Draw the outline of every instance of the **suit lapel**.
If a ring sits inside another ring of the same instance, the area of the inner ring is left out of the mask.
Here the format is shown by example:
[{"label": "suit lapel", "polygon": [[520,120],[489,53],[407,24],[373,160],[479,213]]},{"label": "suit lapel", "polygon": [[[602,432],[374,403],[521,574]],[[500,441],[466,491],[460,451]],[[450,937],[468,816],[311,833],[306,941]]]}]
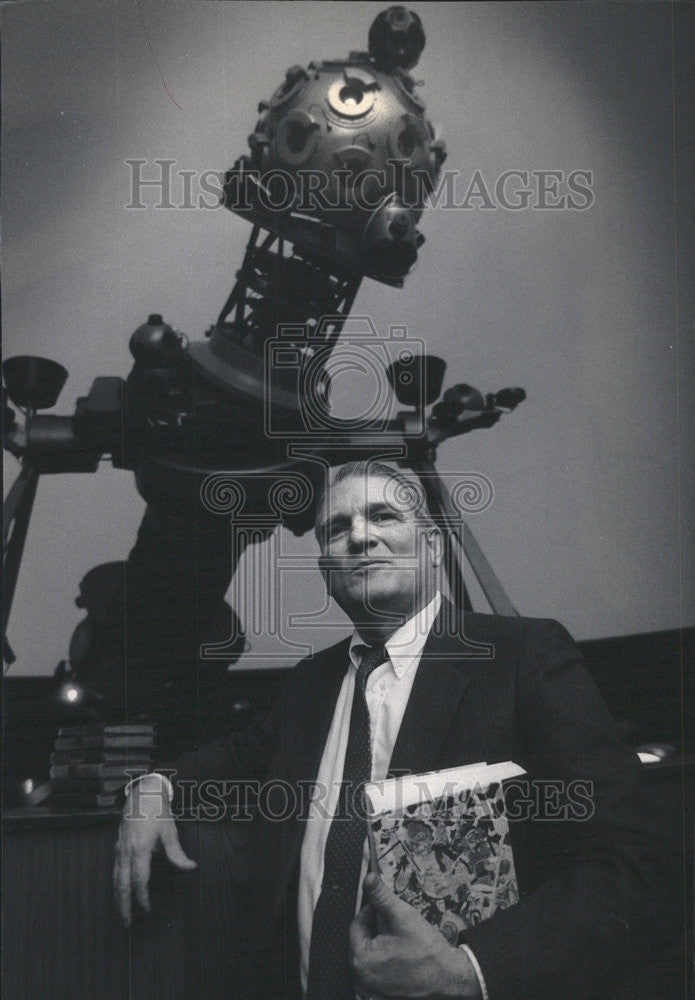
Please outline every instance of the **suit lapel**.
[{"label": "suit lapel", "polygon": [[440,752],[470,679],[471,664],[465,661],[471,650],[462,639],[462,627],[457,623],[455,613],[448,601],[443,601],[439,617],[426,643],[390,762],[389,774],[394,776],[405,773],[423,773],[437,768]]},{"label": "suit lapel", "polygon": [[[283,756],[285,765],[283,777],[291,787],[305,789],[316,779],[338,696],[349,662],[349,639],[315,656],[311,671],[303,680],[306,689],[301,697],[302,713],[295,721]],[[278,845],[284,857],[277,869],[283,876],[275,880],[274,889],[273,915],[277,917],[282,909],[284,896],[297,864],[305,828],[304,808],[295,812],[290,823],[276,825],[276,831],[279,835]],[[308,806],[308,801],[301,805]]]},{"label": "suit lapel", "polygon": [[[472,648],[463,637],[463,625],[456,610],[445,599],[437,620],[426,642],[391,759],[389,773],[420,773],[437,768],[439,754],[470,679],[470,672],[478,660],[469,660]],[[317,656],[305,700],[306,713],[293,735],[292,746],[286,756],[289,780],[313,781],[317,774],[340,688],[349,662],[349,638]]]},{"label": "suit lapel", "polygon": [[309,774],[305,766],[300,776],[312,780],[316,778],[341,686],[350,662],[349,655],[349,638],[319,655],[316,665],[316,673],[311,682],[312,690],[306,694],[312,705],[312,710],[307,719],[307,725],[297,732],[297,736],[306,751],[304,757],[305,761],[308,755],[314,762]]}]

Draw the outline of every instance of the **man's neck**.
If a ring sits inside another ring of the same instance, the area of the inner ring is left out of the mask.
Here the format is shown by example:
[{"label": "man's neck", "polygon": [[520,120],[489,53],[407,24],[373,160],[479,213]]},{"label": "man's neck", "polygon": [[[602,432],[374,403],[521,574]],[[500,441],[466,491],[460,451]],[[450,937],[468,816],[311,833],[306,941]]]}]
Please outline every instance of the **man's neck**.
[{"label": "man's neck", "polygon": [[408,621],[413,618],[434,599],[435,592],[425,595],[417,605],[402,611],[386,611],[383,616],[373,618],[369,620],[355,622],[355,628],[360,638],[368,645],[372,646],[384,643],[389,639]]}]

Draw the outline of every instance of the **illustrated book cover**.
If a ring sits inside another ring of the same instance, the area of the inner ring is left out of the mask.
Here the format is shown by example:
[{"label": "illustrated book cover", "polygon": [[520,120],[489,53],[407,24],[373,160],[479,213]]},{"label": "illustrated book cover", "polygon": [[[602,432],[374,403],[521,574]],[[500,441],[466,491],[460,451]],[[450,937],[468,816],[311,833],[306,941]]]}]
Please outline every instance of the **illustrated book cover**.
[{"label": "illustrated book cover", "polygon": [[504,781],[526,773],[517,763],[508,762],[490,765],[484,762],[451,769],[389,779],[365,786],[371,866],[397,895],[412,905],[454,945],[461,931],[490,917],[498,910],[512,906],[520,898],[504,798]]}]

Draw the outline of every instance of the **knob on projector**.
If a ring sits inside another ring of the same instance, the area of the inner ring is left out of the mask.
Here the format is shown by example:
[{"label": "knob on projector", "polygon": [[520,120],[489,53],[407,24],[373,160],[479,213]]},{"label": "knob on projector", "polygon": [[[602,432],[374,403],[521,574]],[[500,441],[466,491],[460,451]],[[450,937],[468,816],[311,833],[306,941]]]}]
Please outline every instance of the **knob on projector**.
[{"label": "knob on projector", "polygon": [[425,46],[425,36],[421,21],[417,14],[401,6],[393,6],[376,17],[370,29],[368,40],[369,52],[376,64],[385,69],[391,70],[395,68],[409,69],[415,66]]},{"label": "knob on projector", "polygon": [[153,367],[169,364],[179,356],[181,351],[181,344],[179,336],[170,325],[164,322],[163,317],[159,314],[150,314],[146,323],[137,328],[131,337],[129,345],[131,353],[138,364]]}]

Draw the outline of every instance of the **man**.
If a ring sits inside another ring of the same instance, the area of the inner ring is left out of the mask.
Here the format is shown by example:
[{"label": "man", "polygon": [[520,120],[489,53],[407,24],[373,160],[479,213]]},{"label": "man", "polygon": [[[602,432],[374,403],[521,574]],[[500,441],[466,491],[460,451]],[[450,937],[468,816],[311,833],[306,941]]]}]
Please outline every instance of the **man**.
[{"label": "man", "polygon": [[[275,789],[313,786],[308,816],[298,808],[288,815],[268,801],[258,822],[259,874],[255,888],[258,918],[248,937],[252,980],[238,996],[347,1000],[355,995],[526,1000],[613,996],[613,982],[625,973],[662,918],[665,899],[664,841],[641,796],[639,759],[619,742],[606,710],[567,633],[554,622],[458,612],[436,590],[443,540],[426,512],[420,488],[381,463],[351,463],[335,472],[317,509],[316,532],[321,552],[319,564],[329,593],[354,623],[352,637],[300,663],[284,681],[279,706],[243,732],[179,760],[175,784],[180,790],[189,779],[273,780]],[[368,778],[510,759],[525,767],[531,780],[525,822],[516,823],[512,838],[523,897],[518,904],[467,930],[456,948],[366,869],[365,827],[349,791]],[[122,912],[129,920],[131,888],[147,910],[150,855],[160,838],[170,860],[183,869],[194,866],[180,848],[163,780],[150,774],[131,789],[119,836],[114,878]],[[589,793],[588,807],[573,815],[567,804],[573,781]]]}]

